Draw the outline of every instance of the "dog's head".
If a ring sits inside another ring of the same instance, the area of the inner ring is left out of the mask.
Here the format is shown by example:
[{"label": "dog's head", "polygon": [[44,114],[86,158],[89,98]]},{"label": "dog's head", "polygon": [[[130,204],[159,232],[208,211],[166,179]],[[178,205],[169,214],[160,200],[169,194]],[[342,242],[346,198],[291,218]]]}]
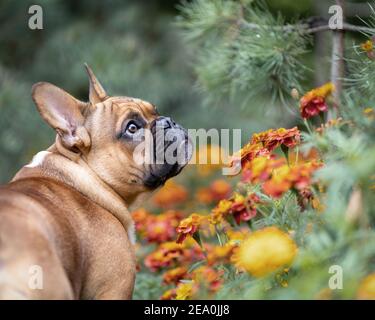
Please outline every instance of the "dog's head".
[{"label": "dog's head", "polygon": [[123,96],[109,97],[90,68],[86,66],[90,83],[88,103],[81,102],[63,90],[49,83],[42,82],[34,85],[32,91],[33,99],[43,119],[57,132],[56,141],[57,148],[61,153],[75,161],[81,159],[108,185],[124,198],[128,203],[132,203],[139,194],[153,190],[162,185],[169,178],[177,175],[190,159],[191,155],[191,149],[186,130],[168,117],[164,117],[159,115],[154,105],[142,100]]}]

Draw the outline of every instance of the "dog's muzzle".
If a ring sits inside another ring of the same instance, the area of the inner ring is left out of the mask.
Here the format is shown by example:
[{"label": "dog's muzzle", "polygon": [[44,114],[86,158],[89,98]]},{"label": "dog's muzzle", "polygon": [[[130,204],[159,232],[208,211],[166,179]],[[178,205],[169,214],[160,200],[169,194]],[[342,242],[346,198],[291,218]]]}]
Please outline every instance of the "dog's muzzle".
[{"label": "dog's muzzle", "polygon": [[176,123],[169,117],[160,117],[155,119],[151,125],[151,132],[153,140],[153,155],[148,174],[144,182],[147,187],[154,189],[164,184],[166,180],[178,174],[190,160],[192,156],[192,144],[185,129]]}]

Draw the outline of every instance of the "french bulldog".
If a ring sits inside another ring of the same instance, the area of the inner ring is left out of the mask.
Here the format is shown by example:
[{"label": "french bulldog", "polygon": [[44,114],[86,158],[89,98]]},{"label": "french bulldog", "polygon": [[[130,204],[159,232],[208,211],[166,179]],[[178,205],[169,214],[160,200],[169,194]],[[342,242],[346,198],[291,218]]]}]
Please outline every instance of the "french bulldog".
[{"label": "french bulldog", "polygon": [[[148,196],[168,179],[178,174],[191,157],[191,147],[186,130],[168,117],[161,117],[153,104],[142,100],[125,96],[109,96],[90,68],[85,64],[89,77],[89,102],[82,102],[53,84],[44,82],[36,83],[32,89],[32,97],[41,116],[56,132],[55,142],[47,150],[37,153],[29,164],[25,165],[8,184],[0,187],[0,299],[131,299],[136,273],[136,262],[133,244],[135,240],[134,225],[129,210],[144,202]],[[168,153],[175,155],[168,161],[160,161],[173,144],[178,147]],[[143,156],[147,154],[150,161],[138,161]]]}]

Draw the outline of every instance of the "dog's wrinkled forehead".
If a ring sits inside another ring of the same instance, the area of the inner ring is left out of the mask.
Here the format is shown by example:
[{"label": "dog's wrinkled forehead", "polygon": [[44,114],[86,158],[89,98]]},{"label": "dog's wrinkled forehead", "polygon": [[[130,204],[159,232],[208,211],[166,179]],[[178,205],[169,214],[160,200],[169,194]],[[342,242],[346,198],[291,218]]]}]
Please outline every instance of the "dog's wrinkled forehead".
[{"label": "dog's wrinkled forehead", "polygon": [[128,114],[138,113],[147,120],[153,120],[154,118],[159,116],[158,112],[155,105],[143,100],[136,98],[129,97],[123,96],[116,96],[114,97],[109,97],[106,101],[118,106],[121,109]]}]

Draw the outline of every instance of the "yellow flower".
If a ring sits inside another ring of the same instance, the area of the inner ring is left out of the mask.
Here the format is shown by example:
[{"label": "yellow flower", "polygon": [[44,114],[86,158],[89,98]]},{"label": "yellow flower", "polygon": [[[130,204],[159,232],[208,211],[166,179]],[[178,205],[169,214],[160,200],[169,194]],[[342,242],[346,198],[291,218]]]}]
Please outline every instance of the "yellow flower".
[{"label": "yellow flower", "polygon": [[178,236],[176,241],[177,243],[181,243],[189,236],[193,236],[194,233],[197,232],[199,227],[207,218],[208,217],[204,216],[194,213],[187,218],[181,221],[179,225],[176,229]]},{"label": "yellow flower", "polygon": [[371,40],[367,40],[367,41],[363,43],[360,45],[362,50],[366,51],[364,52],[369,52],[373,50],[373,46],[374,46],[373,42]]},{"label": "yellow flower", "polygon": [[268,227],[250,234],[248,238],[243,241],[234,255],[233,260],[239,268],[243,268],[252,275],[256,277],[261,277],[275,271],[281,267],[290,265],[294,259],[298,250],[298,249],[295,243],[288,234],[275,227]]},{"label": "yellow flower", "polygon": [[374,109],[369,107],[369,108],[364,109],[363,112],[363,113],[367,119],[368,118],[370,120],[374,120],[375,116],[375,114]]},{"label": "yellow flower", "polygon": [[249,234],[249,230],[247,227],[246,229],[234,230],[230,229],[227,231],[227,235],[229,239],[230,243],[234,243],[235,244],[239,243],[245,239]]},{"label": "yellow flower", "polygon": [[367,300],[375,300],[375,272],[369,275],[363,279],[360,285],[357,293],[357,297],[358,299]]},{"label": "yellow flower", "polygon": [[223,216],[228,213],[228,212],[231,207],[232,203],[230,200],[224,199],[218,203],[218,204],[212,211],[212,212],[209,218],[209,222],[212,224],[218,224],[222,222],[223,220]]},{"label": "yellow flower", "polygon": [[176,291],[176,300],[187,300],[191,298],[193,293],[193,289],[194,283],[192,280],[191,282],[185,283],[180,283],[177,288]]}]

